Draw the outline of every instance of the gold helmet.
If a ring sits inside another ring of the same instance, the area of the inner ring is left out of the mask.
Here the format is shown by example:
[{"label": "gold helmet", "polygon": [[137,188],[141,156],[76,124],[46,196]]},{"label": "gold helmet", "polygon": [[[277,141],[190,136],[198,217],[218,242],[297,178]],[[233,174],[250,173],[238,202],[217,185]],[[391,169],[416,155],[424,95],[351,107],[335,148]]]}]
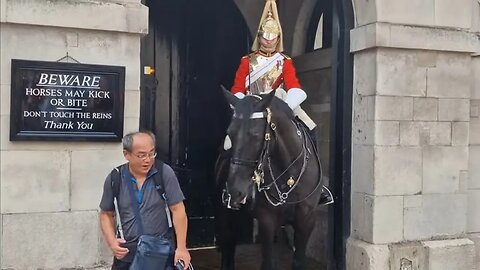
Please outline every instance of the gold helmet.
[{"label": "gold helmet", "polygon": [[258,36],[262,36],[264,38],[268,40],[272,40],[280,36],[280,26],[278,22],[273,18],[273,15],[271,11],[268,11],[267,17],[260,26],[258,32]]},{"label": "gold helmet", "polygon": [[268,40],[272,40],[278,37],[278,41],[276,49],[276,52],[283,52],[283,46],[282,29],[280,23],[276,4],[275,0],[266,0],[266,4],[263,11],[258,30],[257,35],[252,46],[252,51],[257,51],[260,47],[258,37],[260,36]]}]

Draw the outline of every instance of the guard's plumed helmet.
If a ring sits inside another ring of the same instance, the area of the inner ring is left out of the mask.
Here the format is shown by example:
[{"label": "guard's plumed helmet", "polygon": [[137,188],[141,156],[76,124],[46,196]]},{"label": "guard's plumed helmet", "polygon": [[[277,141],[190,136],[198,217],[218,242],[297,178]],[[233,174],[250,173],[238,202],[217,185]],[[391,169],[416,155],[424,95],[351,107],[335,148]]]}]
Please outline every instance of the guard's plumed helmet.
[{"label": "guard's plumed helmet", "polygon": [[268,40],[272,40],[278,36],[278,44],[277,42],[276,52],[283,52],[283,46],[282,29],[280,23],[276,4],[275,0],[266,0],[266,4],[263,11],[258,30],[257,35],[252,46],[252,50],[255,51],[260,48],[258,37],[260,36]]},{"label": "guard's plumed helmet", "polygon": [[267,17],[262,23],[259,28],[258,32],[258,36],[262,36],[264,38],[268,40],[272,40],[277,37],[280,36],[280,27],[278,22],[273,18],[273,14],[269,11]]}]

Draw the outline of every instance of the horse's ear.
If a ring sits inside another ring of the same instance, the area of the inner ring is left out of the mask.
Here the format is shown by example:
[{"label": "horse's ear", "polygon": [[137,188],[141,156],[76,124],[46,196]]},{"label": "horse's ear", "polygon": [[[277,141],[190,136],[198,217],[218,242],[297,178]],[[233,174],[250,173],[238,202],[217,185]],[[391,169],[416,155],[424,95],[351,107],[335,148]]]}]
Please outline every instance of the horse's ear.
[{"label": "horse's ear", "polygon": [[255,109],[257,109],[254,111],[263,111],[268,107],[269,107],[272,101],[275,96],[275,91],[277,90],[272,90],[270,93],[264,96],[263,97],[261,101],[256,105]]},{"label": "horse's ear", "polygon": [[221,88],[224,95],[228,102],[231,106],[235,107],[236,103],[238,102],[239,98],[238,98],[229,91],[222,85],[221,84]]}]

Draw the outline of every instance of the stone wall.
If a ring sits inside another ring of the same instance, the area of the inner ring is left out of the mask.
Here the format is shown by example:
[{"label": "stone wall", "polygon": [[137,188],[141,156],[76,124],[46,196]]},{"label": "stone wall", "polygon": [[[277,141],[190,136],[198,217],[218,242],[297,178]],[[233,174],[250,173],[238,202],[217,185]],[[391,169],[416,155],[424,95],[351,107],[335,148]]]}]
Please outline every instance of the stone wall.
[{"label": "stone wall", "polygon": [[140,91],[140,39],[148,30],[148,10],[137,0],[93,1],[5,0],[0,0],[0,126],[0,154],[1,170],[0,175],[1,197],[1,269],[51,269],[98,266],[112,257],[103,245],[98,220],[98,206],[104,179],[112,166],[123,162],[120,143],[82,142],[9,142],[11,59],[20,59],[46,61],[56,61],[67,54],[82,63],[126,66],[125,116],[124,131],[128,132],[138,128]]},{"label": "stone wall", "polygon": [[474,55],[472,59],[472,73],[473,83],[471,89],[470,123],[469,152],[469,168],[468,191],[468,204],[467,213],[468,217],[467,226],[467,231],[469,234],[469,238],[475,243],[476,249],[476,261],[477,269],[480,269],[480,166],[478,166],[480,159],[480,139],[478,135],[480,131],[480,114],[479,110],[480,106],[480,59],[478,55]]},{"label": "stone wall", "polygon": [[[469,175],[468,186],[467,231],[469,234],[469,239],[473,241],[475,245],[475,263],[476,269],[480,269],[480,170],[478,165],[480,160],[480,139],[477,135],[480,131],[480,114],[479,110],[480,106],[480,60],[478,52],[472,56],[472,81],[471,90],[470,113],[470,132],[471,136],[469,136]],[[471,31],[480,34],[480,2],[473,2],[473,11]]]},{"label": "stone wall", "polygon": [[475,223],[479,206],[475,202],[475,181],[477,177],[472,164],[478,164],[479,160],[472,145],[474,125],[475,98],[471,90],[475,80],[472,73],[477,65],[472,53],[480,51],[480,45],[477,35],[471,32],[478,10],[472,7],[479,4],[472,0],[453,1],[440,0],[422,1],[376,1],[354,0],[357,26],[351,33],[351,51],[355,54],[354,75],[354,104],[352,150],[352,230],[347,249],[348,270],[379,269],[427,269],[432,270],[457,269],[475,269],[475,246],[468,233],[478,231],[470,225]]}]

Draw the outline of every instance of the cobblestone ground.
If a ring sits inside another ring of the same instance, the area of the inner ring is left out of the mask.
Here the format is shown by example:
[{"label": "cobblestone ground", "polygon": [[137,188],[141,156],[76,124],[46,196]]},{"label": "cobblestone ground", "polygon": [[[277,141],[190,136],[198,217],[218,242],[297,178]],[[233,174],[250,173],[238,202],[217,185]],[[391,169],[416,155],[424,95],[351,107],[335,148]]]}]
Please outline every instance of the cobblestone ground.
[{"label": "cobblestone ground", "polygon": [[[259,245],[241,245],[237,247],[236,258],[236,270],[259,270],[261,263],[261,251]],[[220,269],[220,253],[215,249],[209,249],[207,250],[201,250],[191,251],[192,260],[195,270],[216,270]],[[292,251],[284,247],[275,247],[280,253],[278,257],[279,259],[279,270],[291,270]],[[319,263],[311,259],[308,260],[307,270],[326,270],[326,268]]]}]

